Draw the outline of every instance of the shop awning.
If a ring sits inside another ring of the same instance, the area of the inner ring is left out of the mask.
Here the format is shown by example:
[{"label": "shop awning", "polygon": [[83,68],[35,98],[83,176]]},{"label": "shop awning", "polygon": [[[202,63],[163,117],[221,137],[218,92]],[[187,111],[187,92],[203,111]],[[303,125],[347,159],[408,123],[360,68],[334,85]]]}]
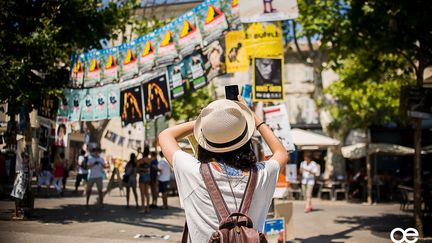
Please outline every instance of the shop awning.
[{"label": "shop awning", "polygon": [[[403,146],[394,144],[378,143],[371,143],[369,146],[369,155],[374,154],[385,154],[402,156],[407,155],[414,155],[415,149]],[[345,158],[352,159],[357,159],[361,158],[366,157],[366,143],[358,143],[356,144],[342,147],[342,153]]]},{"label": "shop awning", "polygon": [[292,132],[291,133],[293,138],[294,145],[295,144],[302,150],[311,149],[309,150],[324,148],[331,146],[335,146],[339,145],[340,141],[323,135],[308,131],[296,128],[295,128],[290,131]]}]

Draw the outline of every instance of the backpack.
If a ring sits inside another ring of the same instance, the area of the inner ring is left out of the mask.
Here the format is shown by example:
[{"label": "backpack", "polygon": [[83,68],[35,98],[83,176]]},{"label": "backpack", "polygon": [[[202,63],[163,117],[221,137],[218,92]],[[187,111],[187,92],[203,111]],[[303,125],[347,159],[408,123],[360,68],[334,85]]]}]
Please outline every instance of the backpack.
[{"label": "backpack", "polygon": [[[231,213],[228,208],[216,183],[208,163],[202,163],[200,167],[200,171],[219,220],[219,229],[212,234],[208,242],[211,243],[267,243],[267,240],[264,234],[259,233],[253,226],[253,222],[247,214],[250,206],[257,181],[257,171],[256,167],[251,167],[249,178],[241,204],[239,212]],[[182,243],[187,243],[188,237],[188,231],[187,224],[186,222],[182,238]]]},{"label": "backpack", "polygon": [[88,156],[84,156],[84,159],[81,165],[81,168],[85,170],[88,170]]}]

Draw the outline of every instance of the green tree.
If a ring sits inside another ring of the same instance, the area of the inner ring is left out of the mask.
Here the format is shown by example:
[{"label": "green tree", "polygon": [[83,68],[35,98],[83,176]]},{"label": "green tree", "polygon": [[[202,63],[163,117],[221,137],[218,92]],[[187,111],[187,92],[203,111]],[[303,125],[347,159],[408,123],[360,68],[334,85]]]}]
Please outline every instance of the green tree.
[{"label": "green tree", "polygon": [[175,100],[172,100],[172,109],[171,118],[177,121],[189,121],[195,118],[201,109],[206,106],[215,99],[213,94],[212,96],[213,85],[208,87],[204,88],[190,92],[184,96]]}]

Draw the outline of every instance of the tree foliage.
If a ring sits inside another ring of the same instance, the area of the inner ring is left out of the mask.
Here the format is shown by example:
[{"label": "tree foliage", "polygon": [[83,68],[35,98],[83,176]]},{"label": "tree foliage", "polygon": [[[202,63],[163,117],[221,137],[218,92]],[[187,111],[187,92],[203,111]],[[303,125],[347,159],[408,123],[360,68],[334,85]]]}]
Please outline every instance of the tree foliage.
[{"label": "tree foliage", "polygon": [[172,109],[171,118],[177,121],[189,121],[195,118],[199,114],[200,110],[206,106],[214,100],[214,95],[211,94],[212,86],[204,88],[198,90],[192,91],[182,97],[172,101]]}]

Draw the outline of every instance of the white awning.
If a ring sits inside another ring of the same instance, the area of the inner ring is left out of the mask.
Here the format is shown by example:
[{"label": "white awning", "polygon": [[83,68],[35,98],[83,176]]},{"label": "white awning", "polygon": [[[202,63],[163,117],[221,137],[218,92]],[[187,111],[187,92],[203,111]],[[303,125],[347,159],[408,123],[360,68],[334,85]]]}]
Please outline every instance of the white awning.
[{"label": "white awning", "polygon": [[[382,154],[397,155],[401,156],[406,155],[412,155],[416,151],[412,148],[394,144],[378,143],[371,143],[369,146],[369,155],[374,154]],[[366,157],[366,143],[358,143],[356,144],[342,147],[342,153],[345,158],[353,159],[357,159],[361,158]]]},{"label": "white awning", "polygon": [[331,146],[335,146],[339,145],[340,141],[323,135],[308,131],[296,128],[295,128],[290,131],[292,132],[291,133],[293,138],[294,145],[295,143],[299,148],[300,149],[313,149],[325,148]]}]

